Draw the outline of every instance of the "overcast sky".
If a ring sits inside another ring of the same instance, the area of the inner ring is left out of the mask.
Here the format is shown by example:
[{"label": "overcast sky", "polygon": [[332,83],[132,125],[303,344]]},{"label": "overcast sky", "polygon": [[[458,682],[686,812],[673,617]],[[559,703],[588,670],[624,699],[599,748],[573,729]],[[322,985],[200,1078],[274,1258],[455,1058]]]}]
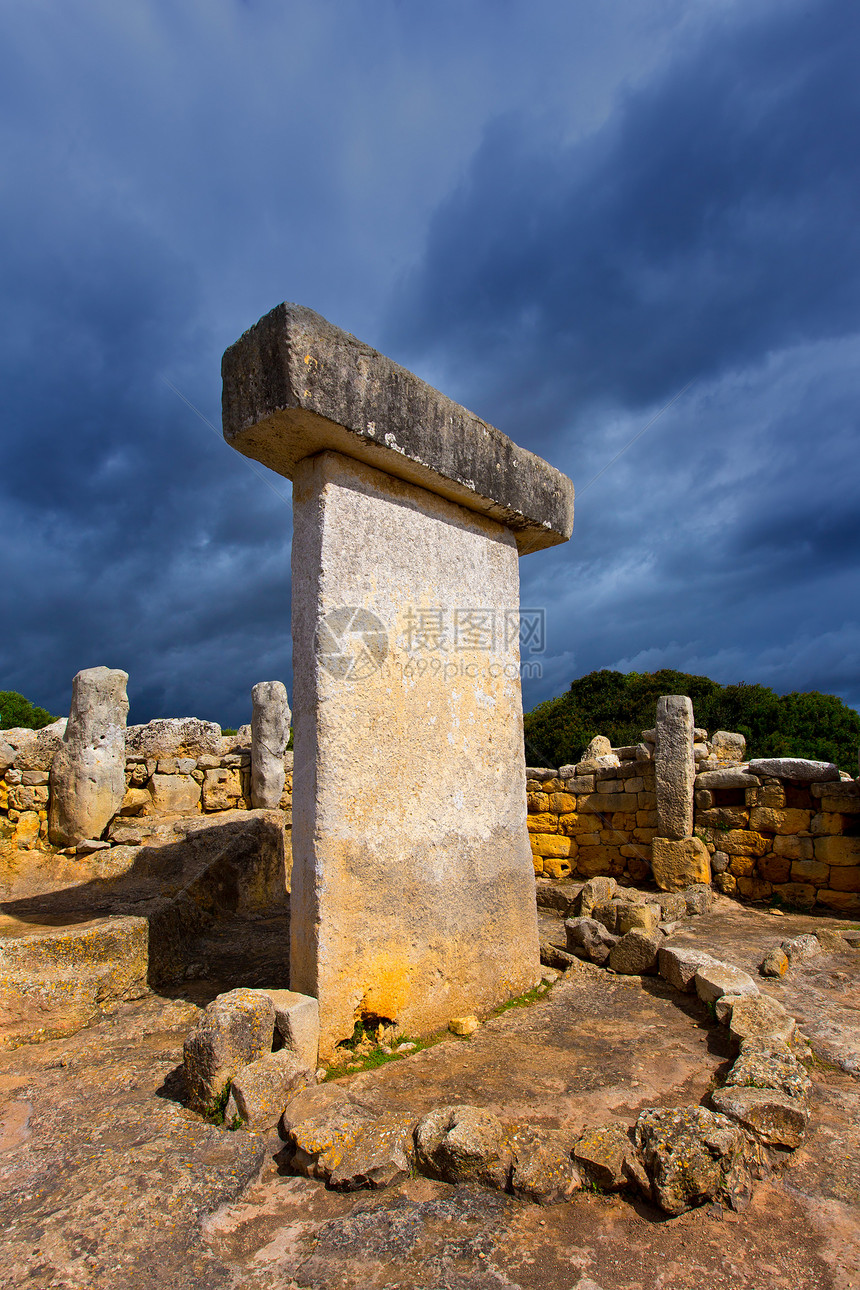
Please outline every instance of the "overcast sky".
[{"label": "overcast sky", "polygon": [[[64,714],[74,672],[100,663],[128,670],[132,721],[188,713],[234,725],[250,718],[249,688],[258,679],[290,679],[290,483],[243,459],[220,440],[220,353],[280,300],[303,303],[395,358],[572,476],[579,494],[572,542],[522,559],[523,605],[548,607],[548,643],[541,679],[525,686],[527,709],[594,668],[651,671],[664,666],[787,690],[822,689],[860,707],[860,357],[859,10],[856,4],[783,0],[303,0],[14,0],[4,8],[0,61],[2,372],[0,685]],[[673,399],[671,406],[614,462],[616,455]]]}]

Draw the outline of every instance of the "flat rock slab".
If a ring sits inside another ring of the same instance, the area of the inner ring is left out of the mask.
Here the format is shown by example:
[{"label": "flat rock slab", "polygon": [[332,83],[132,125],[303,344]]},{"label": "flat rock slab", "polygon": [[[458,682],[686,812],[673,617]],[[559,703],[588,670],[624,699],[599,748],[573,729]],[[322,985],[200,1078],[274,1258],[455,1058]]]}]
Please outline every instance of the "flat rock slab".
[{"label": "flat rock slab", "polygon": [[568,541],[573,525],[573,486],[569,478],[403,368],[307,308],[285,303],[272,310],[225,352],[222,365],[224,437],[232,447],[292,480],[300,460],[327,449],[345,454],[497,520],[515,533],[520,554]]},{"label": "flat rock slab", "polygon": [[[412,1177],[384,1192],[337,1193],[315,1180],[280,1175],[275,1157],[280,1143],[249,1132],[228,1133],[202,1122],[175,1102],[182,1041],[197,1012],[190,1005],[149,996],[74,1038],[0,1055],[0,1132],[4,1177],[0,1206],[4,1274],[10,1285],[70,1285],[90,1290],[221,1290],[241,1283],[243,1290],[356,1290],[402,1284],[421,1290],[566,1290],[592,1282],[606,1290],[630,1290],[632,1265],[643,1287],[671,1283],[680,1290],[711,1284],[738,1290],[815,1290],[852,1281],[860,1249],[860,1104],[856,1080],[837,1070],[815,1070],[815,1117],[790,1173],[760,1184],[747,1211],[736,1214],[699,1209],[666,1223],[654,1211],[614,1196],[580,1192],[564,1203],[541,1208],[506,1195]],[[541,1116],[546,1125],[632,1122],[644,1106],[699,1100],[721,1055],[709,1053],[706,1030],[653,981],[646,990],[592,968],[558,1002],[531,1009],[512,1009],[469,1040],[450,1040],[397,1066],[397,1083],[432,1081],[423,1105],[486,1098],[498,1112]],[[358,1095],[375,1100],[374,1083],[395,1066],[345,1082]],[[485,1050],[477,1046],[489,1032],[496,1042]],[[705,1011],[689,997],[683,1007]],[[660,1064],[650,1053],[660,1044]]]}]

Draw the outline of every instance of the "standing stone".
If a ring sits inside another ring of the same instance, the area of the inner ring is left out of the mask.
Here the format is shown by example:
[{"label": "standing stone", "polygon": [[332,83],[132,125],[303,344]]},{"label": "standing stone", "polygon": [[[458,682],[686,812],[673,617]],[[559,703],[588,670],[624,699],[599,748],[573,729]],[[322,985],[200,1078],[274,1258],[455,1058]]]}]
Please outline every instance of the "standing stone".
[{"label": "standing stone", "polygon": [[285,687],[281,681],[258,682],[252,689],[251,799],[253,808],[276,809],[280,803],[285,781],[284,755],[288,741],[291,715]]},{"label": "standing stone", "polygon": [[291,985],[319,999],[322,1059],[362,1021],[386,1020],[420,1033],[444,1026],[452,1015],[482,1013],[540,980],[534,880],[527,831],[519,657],[517,556],[568,540],[573,522],[573,490],[569,479],[409,373],[305,308],[282,304],[224,354],[223,430],[228,443],[294,481],[293,648],[295,675]]},{"label": "standing stone", "polygon": [[693,751],[693,710],[691,701],[687,696],[673,695],[659,698],[657,705],[655,768],[659,836],[671,840],[682,840],[693,835],[695,766]]},{"label": "standing stone", "polygon": [[70,715],[63,739],[55,755],[50,777],[49,838],[55,846],[72,846],[86,839],[98,838],[121,807],[125,794],[125,743],[128,702],[126,690],[128,675],[125,671],[96,667],[80,671],[74,678]]}]

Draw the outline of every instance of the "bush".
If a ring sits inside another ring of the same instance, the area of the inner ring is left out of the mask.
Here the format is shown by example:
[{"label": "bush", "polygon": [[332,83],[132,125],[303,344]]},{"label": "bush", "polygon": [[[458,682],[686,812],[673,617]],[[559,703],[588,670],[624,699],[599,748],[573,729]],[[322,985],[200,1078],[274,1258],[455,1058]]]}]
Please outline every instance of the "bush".
[{"label": "bush", "polygon": [[0,728],[5,729],[16,727],[40,729],[57,719],[46,710],[34,705],[19,693],[11,691],[0,691]]},{"label": "bush", "polygon": [[742,733],[747,741],[747,757],[799,756],[832,762],[856,776],[860,731],[860,715],[837,697],[816,692],[779,695],[765,686],[741,684],[723,686],[705,677],[665,669],[649,674],[598,671],[573,681],[567,693],[542,703],[525,716],[526,761],[531,765],[557,766],[578,761],[588,743],[597,734],[607,735],[615,747],[640,742],[641,731],[654,725],[657,698],[667,694],[686,694],[692,699],[696,724],[710,730],[723,729]]}]

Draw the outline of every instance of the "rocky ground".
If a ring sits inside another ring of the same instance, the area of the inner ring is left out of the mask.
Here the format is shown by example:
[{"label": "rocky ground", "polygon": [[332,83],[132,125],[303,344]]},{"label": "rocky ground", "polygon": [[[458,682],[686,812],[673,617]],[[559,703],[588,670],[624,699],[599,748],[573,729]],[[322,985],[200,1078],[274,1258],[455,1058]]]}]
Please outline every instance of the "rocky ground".
[{"label": "rocky ground", "polygon": [[[414,1177],[386,1191],[342,1194],[279,1172],[277,1138],[209,1126],[182,1106],[181,1043],[209,992],[201,980],[175,999],[151,994],[128,1003],[77,1035],[0,1053],[0,1285],[50,1290],[249,1287],[270,1290],[376,1287],[479,1290],[654,1290],[714,1284],[726,1287],[860,1288],[860,977],[856,952],[823,955],[762,986],[796,1015],[815,1046],[811,1124],[805,1143],[758,1185],[748,1209],[736,1214],[711,1205],[671,1219],[640,1201],[582,1191],[562,1204],[541,1207],[494,1192]],[[348,1077],[352,1094],[372,1109],[423,1111],[445,1102],[467,1102],[575,1136],[583,1127],[616,1119],[630,1124],[646,1106],[699,1103],[729,1062],[726,1035],[694,997],[678,995],[657,978],[617,977],[591,966],[571,969],[540,1002],[490,1018],[470,1039],[449,1038],[398,1062]],[[777,917],[720,900],[711,914],[681,924],[672,939],[695,944],[752,971],[766,950],[787,936],[846,924],[788,914]]]}]

